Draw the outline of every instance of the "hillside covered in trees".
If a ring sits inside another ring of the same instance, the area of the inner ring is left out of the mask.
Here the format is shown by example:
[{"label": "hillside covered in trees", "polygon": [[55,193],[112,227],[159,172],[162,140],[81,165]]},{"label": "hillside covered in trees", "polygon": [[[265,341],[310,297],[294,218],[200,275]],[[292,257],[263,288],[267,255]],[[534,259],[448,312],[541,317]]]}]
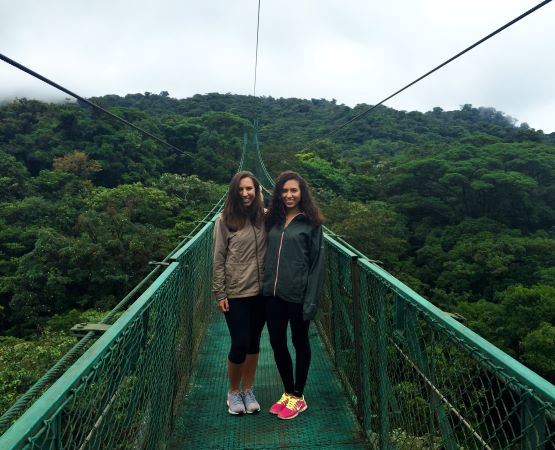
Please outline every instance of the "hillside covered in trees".
[{"label": "hillside covered in trees", "polygon": [[176,146],[180,153],[75,103],[50,104],[24,99],[0,105],[0,413],[74,343],[66,331],[75,323],[91,320],[112,308],[150,269],[148,261],[162,259],[222,195],[239,161],[244,130],[257,117],[262,155],[272,177],[285,169],[298,170],[311,181],[330,228],[442,309],[462,315],[465,324],[548,379],[555,382],[555,222],[555,133],[544,134],[493,109],[466,105],[455,111],[405,112],[383,107],[330,135],[339,126],[370,106],[349,107],[325,100],[257,98],[227,94],[207,94],[177,101],[164,92],[94,98],[95,102]]}]

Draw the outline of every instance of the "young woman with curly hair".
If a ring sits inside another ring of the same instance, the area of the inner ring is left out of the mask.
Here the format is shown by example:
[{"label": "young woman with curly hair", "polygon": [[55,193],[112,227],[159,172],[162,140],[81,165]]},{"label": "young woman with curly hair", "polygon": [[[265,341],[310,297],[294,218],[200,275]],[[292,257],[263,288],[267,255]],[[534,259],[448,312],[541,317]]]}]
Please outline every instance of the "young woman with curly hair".
[{"label": "young woman with curly hair", "polygon": [[[307,403],[304,397],[304,390],[310,365],[311,351],[308,333],[310,322],[315,317],[323,284],[324,272],[323,234],[322,229],[323,217],[305,180],[296,172],[287,171],[280,175],[275,186],[266,218],[266,228],[268,233],[263,284],[263,293],[266,298],[267,325],[276,364],[284,386],[284,391],[281,397],[270,409],[270,413],[275,414],[281,419],[292,419],[307,409]],[[287,325],[290,325],[292,341],[296,353],[295,372],[287,345]]]}]

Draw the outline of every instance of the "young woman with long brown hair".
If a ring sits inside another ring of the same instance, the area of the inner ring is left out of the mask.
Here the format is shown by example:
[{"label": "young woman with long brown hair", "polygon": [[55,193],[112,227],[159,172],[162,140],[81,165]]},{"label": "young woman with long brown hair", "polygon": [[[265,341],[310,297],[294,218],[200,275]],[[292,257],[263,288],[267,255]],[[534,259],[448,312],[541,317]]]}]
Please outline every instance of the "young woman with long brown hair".
[{"label": "young woman with long brown hair", "polygon": [[[304,396],[304,390],[310,365],[311,351],[308,333],[310,322],[315,317],[323,284],[324,271],[323,236],[322,228],[323,218],[306,181],[296,172],[287,171],[280,175],[275,186],[266,220],[266,227],[268,232],[263,285],[263,293],[266,297],[268,330],[276,364],[284,386],[284,392],[279,400],[271,406],[270,413],[275,414],[281,419],[292,419],[308,408]],[[290,324],[292,341],[296,353],[295,372],[287,345],[287,328]]]},{"label": "young woman with long brown hair", "polygon": [[254,395],[253,384],[258,361],[260,336],[265,322],[265,302],[261,294],[264,258],[266,247],[266,233],[264,225],[264,207],[259,183],[251,172],[241,171],[232,178],[223,211],[216,220],[214,226],[213,289],[219,308],[224,314],[231,338],[231,346],[228,356],[227,366],[230,385],[227,398],[228,412],[232,414],[253,413],[261,409]]}]

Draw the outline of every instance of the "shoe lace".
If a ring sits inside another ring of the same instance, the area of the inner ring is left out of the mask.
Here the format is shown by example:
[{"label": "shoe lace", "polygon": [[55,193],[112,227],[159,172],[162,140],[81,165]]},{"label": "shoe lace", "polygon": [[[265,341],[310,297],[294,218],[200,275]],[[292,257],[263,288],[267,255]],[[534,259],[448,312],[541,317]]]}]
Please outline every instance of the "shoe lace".
[{"label": "shoe lace", "polygon": [[287,393],[283,393],[281,397],[277,403],[284,403],[288,402],[288,401],[291,397]]},{"label": "shoe lace", "polygon": [[244,401],[250,403],[255,401],[254,391],[253,393],[252,389],[249,389],[244,392]]},{"label": "shoe lace", "polygon": [[230,400],[231,404],[235,406],[237,405],[242,404],[243,401],[240,393],[236,392],[231,392],[230,395]]},{"label": "shoe lace", "polygon": [[288,409],[294,409],[299,401],[302,400],[302,399],[294,397],[289,397],[286,407]]}]

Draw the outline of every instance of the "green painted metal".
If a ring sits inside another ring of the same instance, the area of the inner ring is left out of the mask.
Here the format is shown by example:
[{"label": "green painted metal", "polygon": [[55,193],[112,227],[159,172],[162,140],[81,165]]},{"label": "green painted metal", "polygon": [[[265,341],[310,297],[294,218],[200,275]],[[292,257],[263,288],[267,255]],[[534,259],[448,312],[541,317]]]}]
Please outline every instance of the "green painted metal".
[{"label": "green painted metal", "polygon": [[457,450],[458,448],[453,439],[453,433],[446,414],[436,391],[432,386],[435,385],[433,370],[430,370],[427,355],[422,347],[421,338],[418,334],[418,321],[416,311],[410,308],[406,311],[404,336],[406,336],[406,344],[410,354],[413,357],[419,371],[426,380],[429,380],[429,385],[427,382],[426,392],[430,400],[430,404],[436,419],[439,425],[439,429],[444,443],[447,450]]},{"label": "green painted metal", "polygon": [[[341,356],[342,354],[340,345],[341,339],[340,332],[341,328],[330,323],[329,328],[333,329],[332,338],[333,346],[332,346],[334,358],[336,366],[342,366]],[[329,266],[334,273],[339,273],[340,267],[340,260],[336,253],[332,253],[328,255],[328,268]],[[328,323],[332,321],[336,321],[340,314],[339,310],[340,304],[339,302],[333,302],[331,305],[331,310],[328,314]],[[332,298],[339,298],[340,294],[340,289],[337,283],[333,277],[329,276],[325,278],[327,279],[331,285],[331,290]],[[322,317],[323,313],[319,316]]]},{"label": "green painted metal", "polygon": [[[373,435],[373,425],[372,420],[377,416],[372,412],[375,411],[372,403],[375,399],[371,397],[374,393],[371,388],[372,376],[372,368],[374,363],[371,356],[377,354],[377,342],[369,339],[376,324],[369,320],[361,320],[369,317],[369,302],[365,300],[369,297],[367,281],[366,277],[360,278],[360,273],[358,274],[360,285],[360,297],[365,301],[360,301],[361,331],[362,345],[361,366],[359,369],[362,374],[362,390],[360,394],[361,398],[363,415],[362,418],[362,423],[368,437]],[[358,258],[357,260],[357,269],[358,267]]]},{"label": "green painted metal", "polygon": [[[109,330],[105,333],[73,364],[55,384],[50,387],[0,439],[0,448],[5,449],[23,448],[22,436],[31,438],[35,433],[39,432],[45,421],[50,422],[56,418],[61,412],[60,408],[63,408],[75,399],[75,393],[79,391],[79,387],[83,386],[102,363],[102,359],[109,355],[123,334],[129,332],[128,327],[137,316],[151,301],[152,297],[171,275],[175,270],[178,264],[174,264],[165,271],[118,320]],[[53,439],[59,441],[59,436],[53,437],[59,433],[54,427],[47,427],[51,429],[44,437],[46,442]]]},{"label": "green painted metal", "polygon": [[364,371],[362,365],[362,344],[364,337],[362,334],[362,326],[361,322],[364,321],[364,317],[360,314],[362,308],[361,303],[359,276],[359,271],[357,263],[357,258],[353,257],[350,262],[350,266],[352,285],[352,310],[353,334],[352,338],[354,343],[354,352],[356,368],[356,392],[358,393],[356,405],[358,418],[362,420],[364,413],[364,403],[363,398],[365,393],[362,387],[363,383]]},{"label": "green painted metal", "polygon": [[[517,362],[435,307],[391,275],[330,236],[325,239],[328,263],[327,280],[319,318],[321,331],[347,392],[351,392],[352,405],[358,411],[363,410],[362,422],[371,446],[376,448],[419,449],[441,448],[452,449],[517,449],[540,448],[553,449],[555,438],[555,411],[552,385]],[[360,280],[360,312],[367,320],[359,321],[347,313],[357,301],[352,276],[345,272],[354,254],[359,256]],[[363,336],[362,355],[354,355],[359,345],[354,342],[359,334]],[[354,336],[347,331],[354,327],[356,331]]]},{"label": "green painted metal", "polygon": [[529,394],[521,406],[521,418],[523,425],[524,435],[524,442],[523,449],[528,450],[544,450],[546,447],[545,427],[542,425],[545,421],[545,411],[542,406],[541,402]]},{"label": "green painted metal", "polygon": [[533,387],[533,391],[545,398],[549,403],[555,403],[555,386],[468,328],[438,308],[380,267],[366,260],[360,260],[363,268],[374,277],[390,287],[392,292],[396,292],[406,302],[422,311],[432,320],[437,322],[438,327],[445,327],[459,339],[462,345],[467,345],[471,348],[477,348],[496,364],[506,373],[502,376],[509,376],[514,377],[524,384]]},{"label": "green painted metal", "polygon": [[379,409],[378,413],[379,419],[379,428],[380,432],[379,447],[384,450],[390,449],[393,445],[390,439],[390,416],[388,407],[390,390],[389,392],[387,381],[388,380],[387,371],[388,361],[386,335],[386,317],[383,286],[378,286],[371,291],[373,295],[368,298],[368,304],[374,306],[376,312],[377,332],[376,336],[378,388]]},{"label": "green painted metal", "polygon": [[312,350],[312,360],[305,394],[309,409],[291,421],[284,421],[268,413],[269,406],[279,398],[282,392],[282,384],[274,362],[267,331],[263,330],[259,361],[254,386],[255,394],[263,409],[257,414],[238,416],[228,414],[225,402],[228,385],[225,368],[229,344],[229,334],[222,314],[214,308],[213,316],[200,349],[190,388],[175,421],[175,426],[167,448],[174,450],[191,449],[270,449],[288,448],[361,449],[367,448],[365,436],[346,400],[340,383],[335,375],[332,365],[315,327],[311,326],[309,334]]},{"label": "green painted metal", "polygon": [[202,228],[201,232],[183,246],[176,259],[131,306],[23,415],[0,438],[0,449],[95,448],[103,449],[136,448],[155,449],[164,447],[189,379],[203,331],[206,327],[208,312],[213,305],[210,289],[212,226],[210,222]]},{"label": "green painted metal", "polygon": [[[92,343],[97,336],[95,332],[89,332],[52,367],[23,395],[0,417],[0,433],[3,433],[28,407],[34,401],[65,372]],[[100,323],[105,324],[113,323],[117,313],[123,310],[137,297],[137,294],[141,292],[161,273],[164,266],[158,265],[129,292],[102,320]],[[214,217],[222,209],[225,198],[225,194],[219,200],[199,223],[195,227],[190,234],[184,237],[172,251],[163,260],[164,263],[170,261],[174,254],[182,248],[190,239],[198,234],[202,224],[206,223],[207,219]]]},{"label": "green painted metal", "polygon": [[251,171],[261,184],[267,191],[271,191],[274,184],[274,182],[263,162],[260,151],[257,130],[255,125],[252,129],[245,130],[243,140],[243,154],[240,165],[240,170],[247,170]]}]

